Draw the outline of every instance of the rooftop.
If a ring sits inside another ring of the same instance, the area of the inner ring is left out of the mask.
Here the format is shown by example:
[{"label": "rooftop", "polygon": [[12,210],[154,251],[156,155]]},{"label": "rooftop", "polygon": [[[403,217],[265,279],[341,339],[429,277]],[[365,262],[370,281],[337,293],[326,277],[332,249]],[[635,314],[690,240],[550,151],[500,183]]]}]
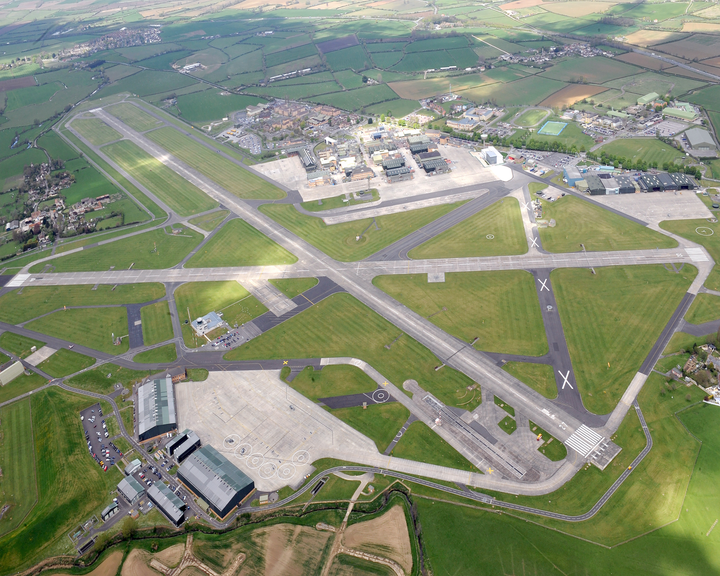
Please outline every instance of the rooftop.
[{"label": "rooftop", "polygon": [[172,381],[170,377],[154,380],[139,387],[137,394],[138,399],[137,412],[138,434],[143,435],[154,427],[177,423]]}]

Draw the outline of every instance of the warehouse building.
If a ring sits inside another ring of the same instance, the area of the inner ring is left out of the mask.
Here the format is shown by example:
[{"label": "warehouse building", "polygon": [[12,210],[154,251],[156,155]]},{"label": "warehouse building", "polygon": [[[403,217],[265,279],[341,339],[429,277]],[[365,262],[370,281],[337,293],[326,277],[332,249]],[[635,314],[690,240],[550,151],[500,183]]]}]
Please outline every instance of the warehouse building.
[{"label": "warehouse building", "polygon": [[220,518],[224,518],[254,490],[254,482],[211,446],[204,446],[196,451],[186,459],[177,471],[177,477],[189,490],[208,504],[210,509]]},{"label": "warehouse building", "polygon": [[575,167],[566,167],[563,169],[564,177],[568,185],[568,186],[575,187],[577,182],[583,179],[583,177],[579,170]]},{"label": "warehouse building", "polygon": [[717,147],[710,133],[706,130],[698,128],[693,128],[686,131],[685,135],[690,146],[693,154],[699,156],[714,156],[716,153]]},{"label": "warehouse building", "polygon": [[440,174],[445,173],[450,171],[450,167],[444,158],[433,158],[421,162],[421,166],[427,174]]},{"label": "warehouse building", "polygon": [[156,506],[175,526],[179,526],[183,522],[186,505],[182,500],[171,491],[167,485],[162,482],[157,482],[150,487],[147,492],[148,497]]},{"label": "warehouse building", "polygon": [[675,183],[678,190],[696,190],[698,186],[694,178],[686,174],[677,172],[679,173],[671,173],[669,174]]},{"label": "warehouse building", "polygon": [[120,494],[132,505],[139,501],[145,493],[143,486],[132,476],[128,476],[119,482],[117,486],[118,493]]},{"label": "warehouse building", "polygon": [[387,170],[385,174],[389,183],[400,182],[413,179],[413,175],[412,171],[409,167],[403,166],[403,167]]},{"label": "warehouse building", "polygon": [[588,173],[585,177],[585,181],[587,185],[587,189],[590,195],[605,195],[607,194],[605,186],[602,179],[596,174]]},{"label": "warehouse building", "polygon": [[179,434],[166,444],[165,449],[168,455],[175,458],[175,459],[179,464],[192,453],[195,449],[199,448],[201,443],[200,439],[194,431],[187,429]]},{"label": "warehouse building", "polygon": [[429,144],[426,142],[421,142],[417,143],[411,144],[409,146],[410,153],[414,155],[425,152],[428,152],[429,148]]},{"label": "warehouse building", "polygon": [[642,192],[655,192],[664,191],[664,188],[660,180],[657,175],[653,174],[644,174],[639,177],[638,182]]},{"label": "warehouse building", "polygon": [[637,104],[640,105],[644,106],[654,101],[659,98],[658,94],[654,92],[645,95],[637,99]]},{"label": "warehouse building", "polygon": [[614,177],[618,185],[618,192],[621,194],[626,194],[635,193],[638,191],[634,181],[632,177],[627,176],[623,175],[619,175]]},{"label": "warehouse building", "polygon": [[295,155],[297,155],[306,171],[312,171],[317,168],[317,164],[315,159],[312,154],[308,151],[306,147],[302,146],[295,146],[287,149],[286,152],[289,157]]},{"label": "warehouse building", "polygon": [[386,170],[398,168],[405,166],[405,161],[404,157],[400,156],[401,157],[389,157],[385,158],[382,162],[383,169]]},{"label": "warehouse building", "polygon": [[174,395],[174,387],[170,375],[163,378],[153,380],[139,387],[137,391],[137,416],[138,438],[141,442],[149,440],[177,429],[177,420]]},{"label": "warehouse building", "polygon": [[684,190],[695,190],[698,186],[694,179],[690,176],[683,173],[661,173],[657,174],[644,174],[637,179],[641,192],[655,192]]}]

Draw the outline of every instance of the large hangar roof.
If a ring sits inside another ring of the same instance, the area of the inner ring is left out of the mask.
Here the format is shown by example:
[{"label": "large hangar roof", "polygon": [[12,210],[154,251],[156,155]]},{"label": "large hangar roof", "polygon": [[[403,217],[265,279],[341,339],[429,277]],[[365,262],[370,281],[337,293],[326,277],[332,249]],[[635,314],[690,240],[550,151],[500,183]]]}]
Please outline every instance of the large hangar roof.
[{"label": "large hangar roof", "polygon": [[155,380],[143,385],[138,388],[138,403],[137,410],[138,432],[141,437],[154,427],[177,423],[177,419],[174,398],[172,378],[168,377]]}]

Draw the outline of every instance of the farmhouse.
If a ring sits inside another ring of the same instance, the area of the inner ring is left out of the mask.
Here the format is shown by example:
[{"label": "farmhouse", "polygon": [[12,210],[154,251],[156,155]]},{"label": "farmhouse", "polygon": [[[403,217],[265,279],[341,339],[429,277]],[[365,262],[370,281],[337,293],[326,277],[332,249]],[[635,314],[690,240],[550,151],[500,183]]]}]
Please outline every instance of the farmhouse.
[{"label": "farmhouse", "polygon": [[180,467],[177,472],[177,476],[187,488],[197,496],[207,502],[211,510],[222,519],[226,516],[254,490],[254,482],[211,446],[204,446],[193,453]]},{"label": "farmhouse", "polygon": [[147,492],[148,497],[157,507],[175,526],[179,526],[182,522],[184,518],[183,512],[186,508],[186,504],[168,488],[168,486],[162,482],[157,482],[150,487]]},{"label": "farmhouse", "polygon": [[132,476],[128,476],[122,480],[117,484],[118,493],[120,494],[132,505],[139,501],[145,493],[145,491],[141,484]]},{"label": "farmhouse", "polygon": [[137,416],[138,438],[141,442],[151,439],[171,431],[177,429],[177,419],[175,407],[174,388],[171,377],[167,377],[153,380],[139,387],[137,391]]}]

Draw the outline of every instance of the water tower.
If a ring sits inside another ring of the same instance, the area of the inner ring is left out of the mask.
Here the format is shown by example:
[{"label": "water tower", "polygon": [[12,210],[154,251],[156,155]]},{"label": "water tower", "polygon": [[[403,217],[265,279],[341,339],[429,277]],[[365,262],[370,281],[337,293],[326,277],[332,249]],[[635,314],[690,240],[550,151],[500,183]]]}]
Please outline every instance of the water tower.
[{"label": "water tower", "polygon": [[486,143],[488,136],[488,134],[481,134],[481,138],[483,142],[483,147],[487,146],[486,145]]}]

